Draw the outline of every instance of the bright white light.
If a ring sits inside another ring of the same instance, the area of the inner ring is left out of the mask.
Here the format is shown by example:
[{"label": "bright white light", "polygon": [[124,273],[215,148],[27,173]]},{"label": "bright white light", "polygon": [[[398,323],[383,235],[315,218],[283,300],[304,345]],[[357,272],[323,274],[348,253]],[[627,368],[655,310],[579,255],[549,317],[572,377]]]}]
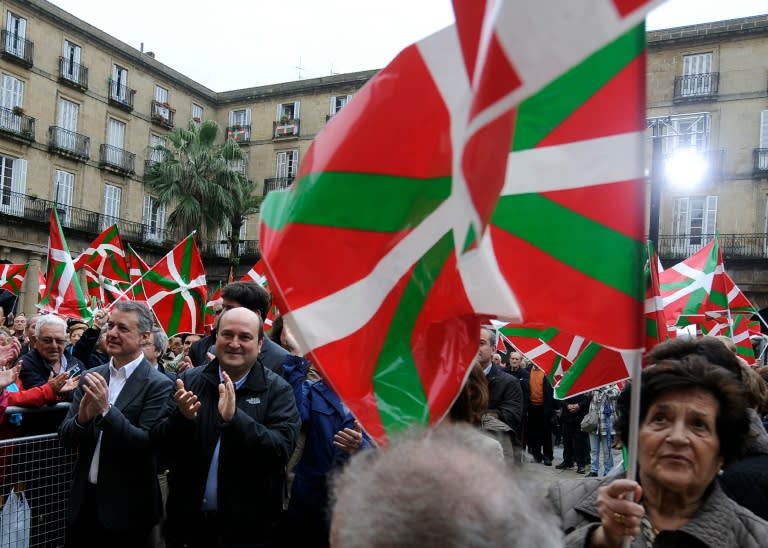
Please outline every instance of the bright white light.
[{"label": "bright white light", "polygon": [[667,178],[673,185],[681,187],[693,187],[697,185],[704,179],[707,169],[707,162],[705,158],[694,149],[682,149],[673,153],[672,157],[667,160],[665,170]]}]

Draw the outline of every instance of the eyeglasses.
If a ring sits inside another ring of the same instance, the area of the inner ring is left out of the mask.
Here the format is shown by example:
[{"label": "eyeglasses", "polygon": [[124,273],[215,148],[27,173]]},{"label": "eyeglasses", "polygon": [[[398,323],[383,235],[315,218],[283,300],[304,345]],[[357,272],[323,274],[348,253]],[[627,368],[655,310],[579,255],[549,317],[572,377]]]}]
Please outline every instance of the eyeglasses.
[{"label": "eyeglasses", "polygon": [[42,343],[42,344],[47,345],[55,344],[59,346],[65,346],[68,340],[64,339],[61,339],[49,337],[39,337],[36,339]]}]

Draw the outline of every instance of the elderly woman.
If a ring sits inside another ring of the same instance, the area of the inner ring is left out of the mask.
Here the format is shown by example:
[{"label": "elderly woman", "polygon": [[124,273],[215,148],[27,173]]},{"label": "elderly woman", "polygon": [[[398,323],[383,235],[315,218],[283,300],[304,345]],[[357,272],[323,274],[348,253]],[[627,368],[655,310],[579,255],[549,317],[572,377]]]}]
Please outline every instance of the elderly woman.
[{"label": "elderly woman", "polygon": [[[742,385],[733,371],[711,363],[699,354],[689,354],[678,360],[663,360],[642,372],[638,466],[638,481],[614,477],[557,483],[550,488],[549,498],[561,518],[567,547],[620,547],[625,536],[635,537],[630,546],[637,548],[669,546],[682,547],[737,547],[742,548],[764,546],[768,535],[768,523],[727,497],[720,488],[716,480],[721,467],[740,455],[748,440],[749,423]],[[617,429],[626,444],[629,395],[627,390],[620,399]]]}]

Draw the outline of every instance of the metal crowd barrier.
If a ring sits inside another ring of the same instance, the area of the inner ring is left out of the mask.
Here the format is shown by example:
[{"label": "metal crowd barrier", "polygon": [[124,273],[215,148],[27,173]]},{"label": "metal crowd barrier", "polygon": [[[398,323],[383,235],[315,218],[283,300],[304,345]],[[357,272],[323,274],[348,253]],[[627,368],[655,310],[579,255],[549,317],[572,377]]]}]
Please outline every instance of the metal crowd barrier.
[{"label": "metal crowd barrier", "polygon": [[[68,402],[40,408],[7,407],[6,412],[6,423],[14,421],[11,416],[21,414],[21,424],[16,428],[24,436],[0,441],[0,495],[6,508],[0,511],[0,548],[24,546],[15,542],[19,535],[28,539],[29,547],[57,548],[64,545],[67,504],[76,452],[62,447],[55,432],[24,435],[24,433],[40,428],[45,421],[35,420],[42,418],[57,418],[69,408]],[[13,491],[17,497],[11,501]]]}]

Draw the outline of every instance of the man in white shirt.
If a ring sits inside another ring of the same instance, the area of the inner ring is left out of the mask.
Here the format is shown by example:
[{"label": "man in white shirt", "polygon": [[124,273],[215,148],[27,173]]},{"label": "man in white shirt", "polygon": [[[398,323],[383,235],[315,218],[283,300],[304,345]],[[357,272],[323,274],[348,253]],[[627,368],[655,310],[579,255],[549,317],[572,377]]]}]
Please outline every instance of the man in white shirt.
[{"label": "man in white shirt", "polygon": [[62,445],[78,449],[69,502],[67,546],[88,547],[140,548],[147,545],[150,531],[161,515],[162,510],[156,472],[156,460],[150,444],[149,429],[167,413],[167,402],[174,384],[164,375],[151,366],[142,353],[142,345],[149,340],[153,319],[145,304],[125,300],[114,306],[108,323],[107,352],[110,356],[109,363],[88,371],[76,392],[69,413],[58,430]]}]

